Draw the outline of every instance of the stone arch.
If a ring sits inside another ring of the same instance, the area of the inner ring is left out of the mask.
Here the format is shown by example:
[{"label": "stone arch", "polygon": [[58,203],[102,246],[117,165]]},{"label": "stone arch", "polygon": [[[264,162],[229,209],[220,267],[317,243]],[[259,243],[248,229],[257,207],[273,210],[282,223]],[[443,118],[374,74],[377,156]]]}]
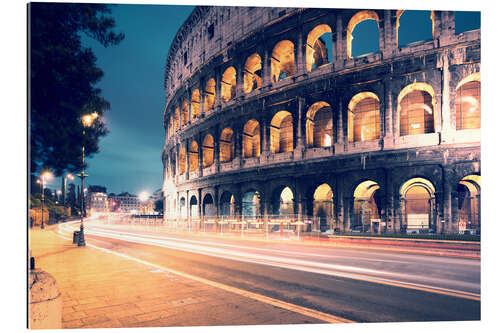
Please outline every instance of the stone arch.
[{"label": "stone arch", "polygon": [[402,230],[411,233],[426,230],[435,229],[435,186],[428,179],[420,177],[415,177],[408,180],[401,185],[399,193],[402,201],[400,206],[402,218]]},{"label": "stone arch", "polygon": [[221,83],[221,96],[224,102],[228,101],[236,96],[236,71],[234,67],[230,65],[224,72],[222,76]]},{"label": "stone arch", "polygon": [[186,151],[184,147],[182,147],[179,152],[179,174],[181,175],[185,173],[186,171]]},{"label": "stone arch", "polygon": [[187,219],[188,215],[187,214],[187,209],[186,198],[183,196],[182,195],[179,199],[179,207],[180,217],[183,219]]},{"label": "stone arch", "polygon": [[257,157],[260,156],[260,126],[258,121],[254,119],[250,119],[245,125],[243,129],[243,138],[242,142],[243,146],[243,158]]},{"label": "stone arch", "polygon": [[333,119],[331,106],[326,102],[321,101],[313,103],[306,113],[306,144],[310,147],[328,147],[332,146],[334,142],[333,135]]},{"label": "stone arch", "polygon": [[214,78],[210,78],[207,82],[205,86],[205,91],[204,110],[202,111],[206,112],[214,108],[215,103],[216,93],[215,86],[216,88],[216,83]]},{"label": "stone arch", "polygon": [[220,217],[224,218],[227,217],[234,217],[235,215],[235,199],[234,195],[230,192],[228,191],[224,191],[221,196],[219,201],[219,205]]},{"label": "stone arch", "polygon": [[348,106],[348,141],[353,142],[374,140],[380,138],[380,104],[378,96],[371,92],[362,92],[354,95]]},{"label": "stone arch", "polygon": [[232,161],[234,157],[234,134],[232,129],[228,127],[226,127],[221,131],[219,142],[220,158],[219,158],[221,163],[224,163]]},{"label": "stone arch", "polygon": [[289,152],[293,150],[293,119],[291,113],[287,111],[278,111],[274,116],[271,121],[270,126],[270,149],[271,153],[276,153]]},{"label": "stone arch", "polygon": [[353,59],[352,52],[352,42],[354,38],[353,33],[356,26],[360,23],[366,20],[375,20],[379,26],[379,17],[375,11],[367,10],[356,12],[353,16],[348,23],[347,28],[347,54],[348,58]]},{"label": "stone arch", "polygon": [[215,206],[213,197],[211,193],[206,193],[203,198],[203,217],[215,217],[216,215],[216,208]]},{"label": "stone arch", "polygon": [[476,72],[468,76],[459,82],[456,89],[455,105],[456,119],[456,130],[477,129],[481,128],[481,86],[480,73]]},{"label": "stone arch", "polygon": [[189,172],[192,172],[197,170],[198,166],[198,158],[199,150],[198,143],[194,140],[193,140],[190,145],[189,150]]},{"label": "stone arch", "polygon": [[397,107],[399,131],[401,136],[417,134],[433,133],[435,130],[436,122],[435,110],[436,100],[433,88],[428,84],[420,82],[416,82],[405,87],[398,96],[398,103]]},{"label": "stone arch", "polygon": [[175,130],[178,130],[180,127],[180,116],[179,107],[176,107],[174,113],[175,117],[174,115]]},{"label": "stone arch", "polygon": [[353,207],[353,221],[351,221],[351,229],[355,230],[359,230],[363,232],[367,231],[378,232],[378,224],[376,227],[372,225],[372,219],[381,219],[382,199],[384,198],[382,197],[379,184],[372,180],[366,180],[360,183],[359,183],[353,193],[354,202]]},{"label": "stone arch", "polygon": [[181,125],[183,126],[187,124],[189,119],[189,107],[187,99],[185,99],[182,104],[181,119]]},{"label": "stone arch", "polygon": [[[332,30],[329,25],[325,24],[320,24],[313,28],[309,33],[307,37],[306,44],[306,71],[310,72],[319,67],[327,63],[331,62],[332,55],[328,54],[328,50],[327,43],[331,43],[331,36]],[[329,41],[325,41],[326,38],[329,38]]]},{"label": "stone arch", "polygon": [[193,120],[199,117],[200,115],[200,93],[198,89],[194,89],[191,96],[191,120]]},{"label": "stone arch", "polygon": [[260,55],[257,52],[248,57],[245,63],[244,72],[244,91],[246,94],[251,92],[256,89],[261,88],[262,84],[262,63]]},{"label": "stone arch", "polygon": [[317,229],[321,231],[325,231],[334,228],[334,203],[333,190],[328,183],[323,183],[315,188],[313,195],[313,219]]},{"label": "stone arch", "polygon": [[214,147],[215,149],[213,136],[210,134],[206,134],[203,141],[202,146],[202,156],[203,160],[202,160],[204,168],[209,167],[214,163]]},{"label": "stone arch", "polygon": [[192,194],[189,203],[190,216],[193,218],[198,218],[199,216],[198,203],[197,196],[194,194]]},{"label": "stone arch", "polygon": [[252,189],[243,192],[242,199],[242,216],[245,218],[255,218],[261,216],[261,201],[262,197],[259,191]]},{"label": "stone arch", "polygon": [[281,185],[276,188],[272,193],[270,205],[271,207],[271,215],[283,217],[293,217],[295,213],[295,196],[293,190],[291,186]]},{"label": "stone arch", "polygon": [[476,174],[471,174],[462,178],[457,185],[458,207],[458,218],[459,232],[480,234],[481,218],[480,220],[481,202],[481,176]]},{"label": "stone arch", "polygon": [[[411,10],[398,10],[396,13],[396,39],[398,47],[403,47],[409,44],[423,40],[426,40],[435,38],[435,11]],[[407,16],[414,16],[413,21],[417,20],[420,24],[418,27],[412,26],[406,26],[404,23],[403,25],[409,32],[411,35],[411,31],[418,31],[421,33],[419,35],[421,39],[410,38],[410,36],[406,36],[407,32],[405,29],[401,34],[400,30],[401,22],[400,20],[404,13],[406,17]],[[426,22],[425,16],[428,16],[431,22]],[[400,44],[401,38],[403,41]]]},{"label": "stone arch", "polygon": [[295,62],[294,45],[291,41],[287,40],[282,40],[276,44],[272,52],[271,59],[271,81],[275,83],[287,77],[292,77],[295,73]]}]

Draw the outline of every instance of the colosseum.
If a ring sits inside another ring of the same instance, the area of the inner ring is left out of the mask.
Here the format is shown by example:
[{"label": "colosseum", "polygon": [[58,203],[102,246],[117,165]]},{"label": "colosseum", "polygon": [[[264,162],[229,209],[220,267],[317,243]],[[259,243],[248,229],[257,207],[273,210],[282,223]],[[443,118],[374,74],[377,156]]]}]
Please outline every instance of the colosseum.
[{"label": "colosseum", "polygon": [[[404,26],[402,10],[381,10],[220,7],[198,6],[178,30],[168,54],[165,70],[166,102],[163,117],[166,138],[162,153],[164,172],[164,222],[201,227],[272,231],[284,226],[303,232],[322,232],[479,234],[480,229],[480,88],[480,29],[457,33],[455,26],[455,11],[428,11],[429,39],[400,46],[398,34]],[[353,54],[357,26],[366,21],[373,22],[378,30],[378,47],[368,54],[358,55]]]}]

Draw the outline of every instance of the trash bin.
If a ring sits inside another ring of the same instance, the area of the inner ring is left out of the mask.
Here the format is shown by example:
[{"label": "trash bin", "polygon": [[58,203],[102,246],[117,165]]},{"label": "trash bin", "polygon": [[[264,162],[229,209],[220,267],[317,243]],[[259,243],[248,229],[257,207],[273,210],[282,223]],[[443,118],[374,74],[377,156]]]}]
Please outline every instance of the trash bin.
[{"label": "trash bin", "polygon": [[73,236],[73,244],[77,244],[79,240],[79,236],[80,232],[78,231],[74,231]]}]

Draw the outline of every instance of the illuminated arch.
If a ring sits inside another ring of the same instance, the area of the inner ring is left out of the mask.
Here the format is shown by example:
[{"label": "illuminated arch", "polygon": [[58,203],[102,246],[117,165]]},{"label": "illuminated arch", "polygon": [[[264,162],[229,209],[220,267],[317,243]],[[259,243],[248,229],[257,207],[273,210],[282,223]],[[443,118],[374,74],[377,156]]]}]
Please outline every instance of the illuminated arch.
[{"label": "illuminated arch", "polygon": [[294,44],[288,40],[284,40],[277,43],[274,48],[272,52],[271,61],[271,78],[272,82],[277,82],[283,78],[293,76],[295,73],[295,67]]},{"label": "illuminated arch", "polygon": [[196,170],[198,167],[198,158],[199,150],[198,145],[196,141],[192,141],[189,148],[189,171],[191,172],[196,171]]},{"label": "illuminated arch", "polygon": [[183,126],[187,124],[189,119],[189,112],[188,107],[189,109],[188,101],[186,100],[184,100],[182,106],[182,115],[181,119],[182,125]]},{"label": "illuminated arch", "polygon": [[432,228],[431,222],[432,224],[435,196],[435,187],[428,179],[417,177],[408,180],[400,187],[400,195],[403,200],[401,209],[403,214],[404,222],[407,230],[427,229]]},{"label": "illuminated arch", "polygon": [[224,72],[222,76],[221,85],[221,94],[222,100],[226,102],[235,97],[236,93],[236,71],[234,67],[230,65]]},{"label": "illuminated arch", "polygon": [[234,156],[233,149],[233,130],[230,128],[224,128],[221,133],[219,142],[220,156],[220,162],[223,163],[229,162],[233,160]]},{"label": "illuminated arch", "polygon": [[271,198],[272,214],[277,215],[282,217],[286,216],[290,217],[295,214],[294,203],[294,194],[291,188],[287,186],[280,186],[273,191],[272,200]]},{"label": "illuminated arch", "polygon": [[261,88],[262,84],[262,63],[261,58],[257,52],[248,57],[245,63],[244,72],[244,91],[246,94],[256,89]]},{"label": "illuminated arch", "polygon": [[481,88],[480,73],[478,72],[470,75],[465,78],[457,85],[455,101],[456,121],[456,130],[477,129],[481,128]]},{"label": "illuminated arch", "polygon": [[327,184],[325,183],[318,186],[315,190],[313,196],[313,219],[315,220],[316,226],[319,230],[324,231],[333,227],[334,210],[333,193],[332,188]]},{"label": "illuminated arch", "polygon": [[191,120],[193,120],[199,117],[200,115],[200,93],[198,89],[194,89],[192,93],[191,100]]},{"label": "illuminated arch", "polygon": [[353,32],[356,25],[363,21],[368,20],[375,20],[379,26],[379,18],[376,12],[368,10],[364,10],[356,13],[350,20],[347,26],[347,54],[348,58],[353,59],[352,52],[352,42],[354,38],[353,36]]},{"label": "illuminated arch", "polygon": [[435,110],[436,100],[434,91],[430,85],[421,82],[417,82],[407,86],[402,90],[398,96],[398,103],[397,110],[399,122],[400,136],[429,133],[433,133],[435,130]]},{"label": "illuminated arch", "polygon": [[243,158],[257,157],[260,156],[260,126],[258,121],[254,119],[250,119],[245,125],[243,131]]},{"label": "illuminated arch", "polygon": [[[415,40],[416,41],[411,41],[404,45],[400,45],[399,39],[400,37],[399,33],[400,23],[400,19],[403,14],[406,10],[397,10],[396,15],[396,39],[398,47],[404,46],[408,44],[414,42],[418,42]],[[425,11],[419,10],[419,12],[430,12],[431,28],[431,35],[434,40],[435,37],[435,12],[433,11]],[[420,26],[416,27],[412,27],[415,29],[419,29],[421,30],[424,29]],[[411,11],[414,12],[418,12],[415,10]],[[406,11],[409,12],[409,10]]]},{"label": "illuminated arch", "polygon": [[216,84],[215,80],[211,77],[207,82],[205,87],[205,91],[204,110],[202,111],[206,112],[210,110],[214,107],[216,94],[215,88]]},{"label": "illuminated arch", "polygon": [[278,111],[274,116],[271,121],[270,128],[270,149],[271,153],[276,153],[289,152],[293,150],[293,119],[291,113],[287,111]]},{"label": "illuminated arch", "polygon": [[308,110],[306,114],[306,144],[310,147],[329,147],[333,145],[333,128],[332,111],[331,106],[326,102],[320,101],[314,103]]},{"label": "illuminated arch", "polygon": [[186,152],[184,147],[183,146],[180,150],[179,155],[179,174],[181,175],[185,173],[186,169]]},{"label": "illuminated arch", "polygon": [[362,92],[355,95],[351,100],[348,106],[348,141],[353,142],[374,140],[380,138],[380,104],[378,96],[371,92]]},{"label": "illuminated arch", "polygon": [[361,231],[369,231],[371,226],[372,219],[380,219],[381,197],[377,191],[380,187],[375,181],[368,180],[359,184],[354,191],[354,202],[353,209],[354,221],[351,221],[351,229],[356,229],[361,228]]},{"label": "illuminated arch", "polygon": [[209,167],[214,163],[214,140],[212,135],[211,134],[207,134],[204,138],[202,145],[202,149],[203,165],[204,168]]},{"label": "illuminated arch", "polygon": [[312,29],[309,33],[307,38],[306,45],[306,71],[311,72],[315,68],[317,68],[324,64],[329,63],[329,57],[327,48],[323,39],[326,33],[332,33],[331,28],[325,24],[321,24]]},{"label": "illuminated arch", "polygon": [[180,114],[179,109],[177,106],[174,112],[175,116],[174,118],[175,128],[177,131],[180,127]]}]

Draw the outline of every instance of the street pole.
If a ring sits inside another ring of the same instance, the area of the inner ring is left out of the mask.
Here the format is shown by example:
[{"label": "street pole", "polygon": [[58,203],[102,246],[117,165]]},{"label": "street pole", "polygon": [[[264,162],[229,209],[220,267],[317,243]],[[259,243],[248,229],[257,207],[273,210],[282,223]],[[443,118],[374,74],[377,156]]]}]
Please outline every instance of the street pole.
[{"label": "street pole", "polygon": [[41,181],[42,186],[41,201],[41,211],[42,215],[41,220],[41,229],[44,229],[44,183],[45,181],[43,176],[42,174]]},{"label": "street pole", "polygon": [[[84,246],[86,245],[84,235],[83,215],[84,213],[84,179],[87,175],[85,174],[84,167],[84,158],[85,156],[84,151],[84,147],[82,144],[82,169],[81,174],[77,175],[81,178],[81,190],[80,188],[81,193],[80,194],[81,198],[80,223],[80,229],[78,242],[78,246]],[[84,133],[85,135],[85,130]]]}]

